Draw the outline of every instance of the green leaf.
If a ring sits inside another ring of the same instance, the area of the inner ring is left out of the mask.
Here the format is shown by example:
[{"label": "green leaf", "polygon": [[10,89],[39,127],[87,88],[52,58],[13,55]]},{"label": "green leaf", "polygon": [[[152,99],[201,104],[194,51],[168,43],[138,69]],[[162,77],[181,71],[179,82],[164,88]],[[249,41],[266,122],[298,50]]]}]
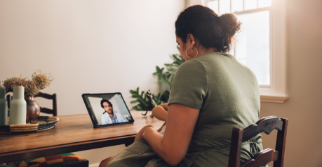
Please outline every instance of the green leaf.
[{"label": "green leaf", "polygon": [[[173,80],[175,74],[180,65],[185,62],[185,61],[181,55],[177,54],[173,54],[169,57],[174,61],[171,63],[166,63],[164,64],[165,68],[164,67],[160,68],[159,66],[156,66],[156,70],[153,74],[153,75],[158,76],[159,81],[162,82],[166,83],[170,87]],[[146,110],[149,101],[146,97],[146,95],[145,91],[140,91],[139,87],[138,86],[136,90],[130,90],[131,96],[131,97],[135,99],[130,102],[131,103],[136,103],[136,105],[131,109],[138,110]],[[168,90],[163,91],[165,92],[159,93],[156,95],[152,94],[152,97],[156,104],[158,105],[163,103],[167,103],[169,99],[170,91]],[[178,51],[180,52],[180,48],[177,46]]]}]

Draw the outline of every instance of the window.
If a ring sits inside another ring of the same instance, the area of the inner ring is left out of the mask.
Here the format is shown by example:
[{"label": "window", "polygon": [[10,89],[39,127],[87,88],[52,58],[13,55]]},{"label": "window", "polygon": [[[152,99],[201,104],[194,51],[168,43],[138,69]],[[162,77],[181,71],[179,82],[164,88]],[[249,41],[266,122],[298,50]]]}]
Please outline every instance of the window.
[{"label": "window", "polygon": [[250,68],[256,75],[260,87],[261,101],[282,103],[288,98],[286,90],[286,69],[285,36],[285,0],[206,0],[206,5],[220,15],[226,13],[235,13],[242,23],[241,31],[236,35],[237,41],[233,48],[231,49],[230,54],[234,55],[236,59]]}]

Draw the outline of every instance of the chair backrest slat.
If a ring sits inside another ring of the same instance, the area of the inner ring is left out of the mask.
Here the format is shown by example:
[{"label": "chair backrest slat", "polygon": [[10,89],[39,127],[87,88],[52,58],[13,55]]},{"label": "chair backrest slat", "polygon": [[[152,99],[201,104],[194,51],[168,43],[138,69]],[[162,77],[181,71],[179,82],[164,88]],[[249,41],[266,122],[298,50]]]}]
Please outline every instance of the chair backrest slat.
[{"label": "chair backrest slat", "polygon": [[229,161],[228,167],[239,167],[240,165],[240,159],[241,143],[243,142],[241,142],[243,134],[243,130],[238,128],[236,128],[234,127],[233,129],[231,145],[230,150],[229,160],[232,160],[232,162]]},{"label": "chair backrest slat", "polygon": [[40,107],[40,109],[42,113],[53,114],[53,111],[51,109]]},{"label": "chair backrest slat", "polygon": [[10,102],[11,104],[12,97],[9,93],[6,97],[7,99],[7,106],[9,110],[8,114],[8,118],[10,115]]},{"label": "chair backrest slat", "polygon": [[[34,97],[39,97],[44,98],[50,100],[52,100],[53,108],[51,109],[40,107],[40,112],[49,114],[53,114],[53,116],[57,116],[57,98],[56,94],[52,94],[52,95],[45,93],[40,92]],[[7,96],[8,108],[10,108],[10,103],[12,99],[12,96],[8,94]],[[10,111],[9,113],[8,111],[8,117],[9,115]]]},{"label": "chair backrest slat", "polygon": [[242,131],[244,131],[243,136],[242,142],[244,142],[252,138],[258,134],[264,132],[267,134],[270,134],[272,130],[276,129],[278,130],[282,130],[283,124],[283,123],[278,117],[274,116],[269,116],[271,117],[265,117],[256,122],[256,123],[249,126]]},{"label": "chair backrest slat", "polygon": [[272,166],[277,167],[283,167],[284,161],[284,157],[286,142],[286,137],[288,124],[288,120],[286,119],[281,118],[281,119],[283,122],[283,126],[281,131],[278,131],[276,142],[276,145],[275,150],[276,150],[282,154],[279,154],[278,160],[276,161],[274,161],[274,165]]},{"label": "chair backrest slat", "polygon": [[288,120],[283,118],[279,118],[275,116],[271,116],[269,117],[265,117],[261,119],[255,123],[243,129],[238,128],[234,127],[232,131],[232,135],[230,152],[229,161],[228,167],[240,167],[240,161],[241,147],[241,143],[249,140],[257,135],[262,132],[264,132],[269,135],[273,129],[278,130],[275,150],[270,149],[266,149],[258,153],[251,159],[245,163],[243,167],[252,167],[265,166],[268,162],[274,161],[274,167],[283,167],[284,156],[286,139],[286,135],[288,123]]},{"label": "chair backrest slat", "polygon": [[34,96],[36,97],[40,97],[51,100],[54,98],[54,95],[52,95],[45,93],[40,92],[36,95]]},{"label": "chair backrest slat", "polygon": [[250,160],[243,165],[242,167],[252,167],[256,166],[256,167],[260,166],[264,166],[270,162],[272,161],[276,161],[278,158],[278,151],[274,150],[268,148],[268,149],[263,150],[257,154],[255,158]]},{"label": "chair backrest slat", "polygon": [[40,112],[41,112],[49,114],[53,114],[53,116],[57,116],[57,102],[56,98],[57,100],[56,94],[52,94],[52,95],[45,93],[40,92],[36,95],[35,96],[35,97],[39,97],[44,98],[50,100],[52,100],[53,107],[52,109],[44,108],[41,107]]}]

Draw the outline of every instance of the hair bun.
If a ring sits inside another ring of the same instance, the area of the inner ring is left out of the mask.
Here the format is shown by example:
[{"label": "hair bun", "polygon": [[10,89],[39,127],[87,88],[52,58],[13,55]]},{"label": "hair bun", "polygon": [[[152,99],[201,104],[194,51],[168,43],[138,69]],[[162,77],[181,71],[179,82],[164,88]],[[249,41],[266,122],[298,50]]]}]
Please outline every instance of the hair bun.
[{"label": "hair bun", "polygon": [[231,37],[235,35],[236,32],[240,30],[241,24],[241,23],[238,19],[236,15],[232,13],[227,13],[225,14],[224,14],[219,17],[220,25],[222,29],[227,35]]}]

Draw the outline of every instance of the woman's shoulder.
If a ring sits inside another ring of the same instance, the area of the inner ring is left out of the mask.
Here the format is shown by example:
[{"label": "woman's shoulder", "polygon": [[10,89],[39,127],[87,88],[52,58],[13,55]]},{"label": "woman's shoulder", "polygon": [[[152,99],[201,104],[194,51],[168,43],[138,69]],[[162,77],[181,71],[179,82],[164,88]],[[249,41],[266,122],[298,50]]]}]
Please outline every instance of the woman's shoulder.
[{"label": "woman's shoulder", "polygon": [[216,52],[211,52],[213,53],[208,53],[195,59],[195,61],[197,61],[201,64],[202,64],[206,71],[211,72],[220,72],[224,69],[225,70],[232,68],[238,68],[243,69],[244,67],[234,56],[228,53]]},{"label": "woman's shoulder", "polygon": [[189,60],[180,65],[177,71],[177,73],[180,72],[178,73],[183,73],[194,72],[203,71],[204,69],[203,65],[200,61],[193,59],[191,60]]},{"label": "woman's shoulder", "polygon": [[206,72],[208,68],[206,67],[210,67],[213,68],[215,64],[221,64],[219,63],[223,60],[220,59],[233,59],[235,58],[231,55],[225,53],[219,52],[211,52],[194,59],[189,60],[180,65],[178,69],[179,72],[185,73],[189,72],[204,73]]},{"label": "woman's shoulder", "polygon": [[218,52],[210,52],[212,53],[208,53],[195,59],[197,61],[201,63],[202,64],[204,64],[208,62],[208,63],[211,62],[220,62],[226,60],[236,60],[236,58],[232,55],[228,53]]}]

